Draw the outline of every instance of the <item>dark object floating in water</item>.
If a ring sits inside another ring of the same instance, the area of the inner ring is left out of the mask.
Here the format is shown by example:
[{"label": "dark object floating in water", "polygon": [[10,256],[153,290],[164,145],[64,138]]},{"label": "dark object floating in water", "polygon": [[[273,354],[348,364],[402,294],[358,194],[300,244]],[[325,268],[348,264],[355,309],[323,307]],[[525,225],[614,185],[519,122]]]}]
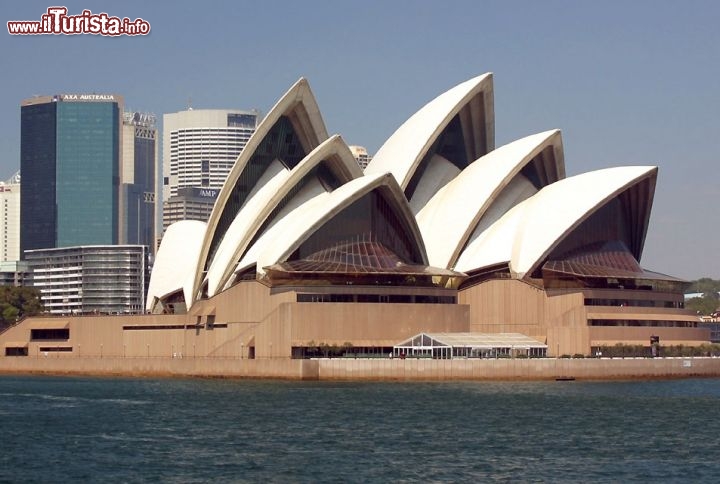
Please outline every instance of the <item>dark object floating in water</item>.
[{"label": "dark object floating in water", "polygon": [[557,381],[574,381],[575,379],[575,377],[569,376],[562,376],[554,378]]}]

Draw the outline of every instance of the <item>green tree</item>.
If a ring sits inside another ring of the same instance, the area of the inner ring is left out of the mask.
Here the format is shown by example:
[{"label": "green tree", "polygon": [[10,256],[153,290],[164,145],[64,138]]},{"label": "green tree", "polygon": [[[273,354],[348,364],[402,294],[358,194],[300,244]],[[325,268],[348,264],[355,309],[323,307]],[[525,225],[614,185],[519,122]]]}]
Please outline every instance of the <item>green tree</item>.
[{"label": "green tree", "polygon": [[720,280],[715,280],[707,277],[705,278],[701,278],[695,281],[692,281],[686,292],[699,292],[705,295],[710,295],[717,299],[718,295],[717,293],[720,292]]},{"label": "green tree", "polygon": [[19,309],[13,306],[9,305],[4,305],[4,308],[2,312],[2,318],[4,322],[10,322],[15,321],[18,317]]},{"label": "green tree", "polygon": [[702,297],[700,298],[694,298],[686,301],[685,307],[698,313],[702,315],[710,315],[714,313],[718,308],[720,306],[720,302],[718,300],[711,297]]},{"label": "green tree", "polygon": [[43,307],[40,297],[40,293],[36,288],[30,287],[0,286],[0,330],[13,324],[17,319],[38,314],[43,311]]},{"label": "green tree", "polygon": [[705,277],[692,282],[685,293],[702,293],[701,297],[691,299],[686,302],[685,307],[694,311],[702,315],[711,315],[716,312],[720,307],[720,280]]}]

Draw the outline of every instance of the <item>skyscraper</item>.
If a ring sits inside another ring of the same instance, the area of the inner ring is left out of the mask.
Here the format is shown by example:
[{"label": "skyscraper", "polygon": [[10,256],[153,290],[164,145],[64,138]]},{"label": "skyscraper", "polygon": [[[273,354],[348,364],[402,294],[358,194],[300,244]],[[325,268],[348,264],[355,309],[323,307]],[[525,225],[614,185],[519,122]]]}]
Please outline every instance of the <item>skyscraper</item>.
[{"label": "skyscraper", "polygon": [[[222,110],[188,110],[163,115],[163,195],[164,205],[178,202],[170,197],[177,197],[179,188],[198,188],[219,190],[224,183],[234,163],[255,129],[259,115],[258,111]],[[208,199],[210,209],[215,199]]]},{"label": "skyscraper", "polygon": [[24,187],[20,205],[21,224],[20,237],[20,251],[33,249],[96,244],[117,244],[119,230],[120,130],[123,99],[120,95],[68,94],[64,95],[34,97],[21,102],[21,169]]},{"label": "skyscraper", "polygon": [[125,112],[123,116],[121,183],[120,241],[121,244],[136,244],[148,246],[152,249],[155,245],[156,175],[158,171],[157,160],[157,132],[155,115],[149,113]]},{"label": "skyscraper", "polygon": [[18,172],[6,182],[0,182],[0,262],[10,262],[19,260],[20,256],[20,172]]}]

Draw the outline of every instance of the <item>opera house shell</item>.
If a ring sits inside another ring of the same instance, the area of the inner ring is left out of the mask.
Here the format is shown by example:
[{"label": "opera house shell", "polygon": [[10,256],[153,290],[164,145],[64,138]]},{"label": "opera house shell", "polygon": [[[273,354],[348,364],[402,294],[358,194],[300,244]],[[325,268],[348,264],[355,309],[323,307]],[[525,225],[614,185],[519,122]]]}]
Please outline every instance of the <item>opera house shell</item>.
[{"label": "opera house shell", "polygon": [[618,343],[649,344],[650,336],[659,335],[665,344],[700,344],[708,341],[708,331],[697,327],[697,316],[683,308],[683,280],[644,269],[640,264],[656,183],[656,166],[613,167],[567,178],[561,131],[552,129],[495,148],[493,76],[488,73],[461,83],[426,104],[393,133],[362,172],[342,137],[329,135],[308,82],[302,78],[286,92],[264,118],[235,163],[207,222],[183,221],[169,227],[158,250],[148,290],[147,315],[129,318],[107,330],[106,350],[143,355],[168,346],[204,356],[301,358],[318,345],[361,348],[363,352],[385,354],[392,346],[421,332],[523,333],[547,345],[549,355],[590,354],[597,348]]}]

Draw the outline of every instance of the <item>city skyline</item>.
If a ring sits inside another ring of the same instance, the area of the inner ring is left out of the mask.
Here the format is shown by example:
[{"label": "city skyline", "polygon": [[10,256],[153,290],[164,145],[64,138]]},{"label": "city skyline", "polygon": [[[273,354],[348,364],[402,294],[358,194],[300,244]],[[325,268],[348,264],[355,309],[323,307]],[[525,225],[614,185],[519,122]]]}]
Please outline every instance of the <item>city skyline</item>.
[{"label": "city skyline", "polygon": [[[22,99],[41,94],[118,92],[126,99],[126,110],[150,111],[158,115],[188,108],[257,109],[266,114],[276,95],[302,76],[310,79],[330,133],[342,133],[348,144],[360,144],[373,154],[405,118],[450,85],[491,70],[499,81],[495,94],[497,111],[497,147],[527,135],[555,128],[563,129],[569,174],[621,165],[658,165],[660,173],[642,266],[686,278],[720,275],[720,263],[714,257],[719,229],[713,218],[704,216],[716,198],[718,106],[716,91],[720,36],[712,23],[719,8],[709,1],[680,6],[666,1],[577,5],[564,2],[483,4],[457,1],[438,11],[431,2],[396,3],[369,2],[347,5],[277,3],[272,5],[218,3],[203,11],[180,1],[171,12],[158,5],[130,1],[120,4],[109,2],[64,2],[71,15],[87,10],[147,20],[153,28],[148,36],[111,38],[90,35],[29,37],[6,35],[2,56],[7,68],[0,97],[0,178],[9,178],[19,167],[19,104]],[[4,20],[38,20],[51,4],[32,1],[2,6]]]}]

